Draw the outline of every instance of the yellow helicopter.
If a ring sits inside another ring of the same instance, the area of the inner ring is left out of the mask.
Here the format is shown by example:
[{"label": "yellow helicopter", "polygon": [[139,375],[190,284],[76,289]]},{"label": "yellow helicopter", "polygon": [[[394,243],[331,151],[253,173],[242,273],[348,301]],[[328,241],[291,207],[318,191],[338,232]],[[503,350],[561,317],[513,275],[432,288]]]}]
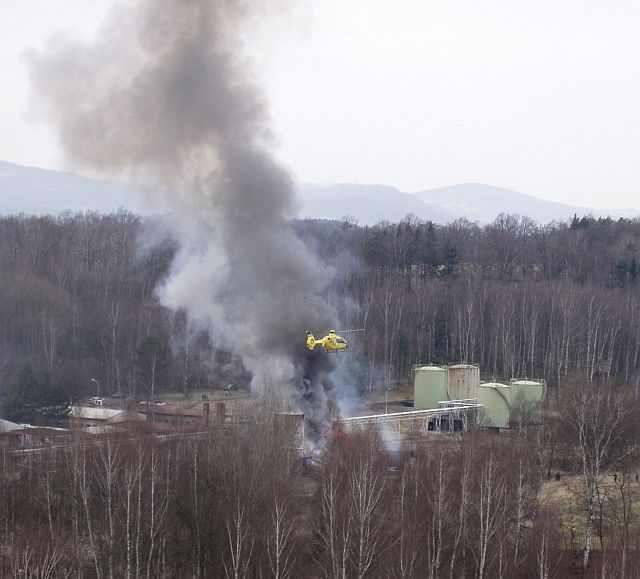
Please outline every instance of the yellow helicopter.
[{"label": "yellow helicopter", "polygon": [[[319,339],[316,339],[311,331],[306,331],[307,337],[306,345],[308,349],[312,351],[314,350],[316,346],[321,346],[326,352],[331,353],[342,351],[348,348],[348,343],[342,336],[338,335],[336,331],[332,329],[323,337]],[[346,333],[360,331],[364,329],[358,329],[356,330],[347,330],[340,333]]]}]

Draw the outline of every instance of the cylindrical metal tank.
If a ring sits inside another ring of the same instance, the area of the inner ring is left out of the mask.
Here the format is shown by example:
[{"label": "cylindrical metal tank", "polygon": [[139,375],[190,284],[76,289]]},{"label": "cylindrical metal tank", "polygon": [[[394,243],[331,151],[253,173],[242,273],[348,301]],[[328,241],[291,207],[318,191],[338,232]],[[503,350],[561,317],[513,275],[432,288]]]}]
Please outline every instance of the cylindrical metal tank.
[{"label": "cylindrical metal tank", "polygon": [[414,375],[414,407],[416,410],[438,408],[440,401],[448,400],[447,387],[447,368],[438,366],[428,365],[429,366],[416,367]]},{"label": "cylindrical metal tank", "polygon": [[483,405],[484,423],[487,426],[499,428],[508,428],[509,424],[511,404],[510,402],[511,394],[511,386],[500,383],[483,383],[478,386],[478,403]]},{"label": "cylindrical metal tank", "polygon": [[518,401],[523,401],[535,405],[539,404],[543,401],[546,394],[546,382],[542,380],[515,379],[510,381],[510,385],[512,389],[512,404],[514,404]]},{"label": "cylindrical metal tank", "polygon": [[479,373],[479,368],[477,365],[463,364],[449,366],[448,371],[448,398],[451,400],[476,399],[478,395]]}]

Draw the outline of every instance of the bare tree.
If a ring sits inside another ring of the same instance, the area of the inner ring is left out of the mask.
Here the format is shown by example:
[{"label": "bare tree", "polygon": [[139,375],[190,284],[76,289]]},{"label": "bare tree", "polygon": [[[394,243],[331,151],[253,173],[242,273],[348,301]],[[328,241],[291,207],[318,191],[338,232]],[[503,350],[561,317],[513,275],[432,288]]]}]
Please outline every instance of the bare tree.
[{"label": "bare tree", "polygon": [[317,543],[319,548],[317,560],[326,577],[336,579],[346,579],[348,575],[348,563],[352,549],[351,540],[351,530],[348,519],[343,512],[343,491],[338,478],[337,465],[333,464],[326,470],[320,486],[320,507],[316,524]]},{"label": "bare tree", "polygon": [[283,500],[274,496],[270,531],[268,535],[267,551],[271,570],[275,579],[286,579],[291,576],[292,567],[294,562],[293,555],[292,532],[294,527],[293,522],[289,520],[286,506]]},{"label": "bare tree", "polygon": [[594,518],[597,488],[603,476],[624,454],[624,423],[626,412],[623,398],[606,386],[588,383],[575,387],[570,395],[566,396],[561,412],[565,426],[573,435],[573,439],[579,454],[583,481],[586,518],[586,526],[582,565],[584,570],[588,568],[593,539]]},{"label": "bare tree", "polygon": [[366,454],[358,458],[349,478],[350,522],[353,528],[355,545],[352,555],[355,565],[355,575],[360,579],[367,574],[375,558],[381,554],[384,545],[382,532],[384,519],[380,515],[381,498],[385,485],[386,477],[380,475],[372,449]]},{"label": "bare tree", "polygon": [[529,552],[529,558],[534,572],[534,576],[538,579],[551,579],[555,577],[559,566],[562,554],[560,548],[557,546],[558,540],[557,532],[553,530],[558,528],[558,518],[552,511],[549,505],[542,504],[532,530],[532,537]]},{"label": "bare tree", "polygon": [[423,482],[424,496],[430,505],[431,522],[428,532],[429,543],[428,548],[429,555],[428,572],[428,578],[434,578],[440,577],[443,553],[445,547],[444,526],[449,519],[450,511],[450,496],[448,492],[449,466],[447,462],[447,453],[443,442],[438,447],[432,460],[428,461]]},{"label": "bare tree", "polygon": [[[470,499],[469,501],[471,481],[471,460],[473,449],[466,444],[467,440],[464,436],[460,438],[460,446],[457,454],[458,458],[458,463],[456,471],[458,484],[459,485],[457,497],[458,507],[455,516],[457,520],[452,546],[449,571],[449,578],[453,579],[456,568],[456,564],[460,563],[461,571],[458,576],[464,577],[464,572],[466,565],[466,551],[468,514]],[[458,556],[459,549],[461,552],[460,556]],[[470,442],[474,442],[471,437]]]},{"label": "bare tree", "polygon": [[13,576],[17,578],[34,579],[64,579],[71,576],[71,572],[62,568],[61,563],[63,558],[63,554],[59,548],[54,544],[34,546],[27,544],[22,547],[15,545],[11,562]]},{"label": "bare tree", "polygon": [[496,451],[493,447],[489,447],[485,456],[480,458],[477,486],[475,496],[477,516],[477,534],[474,551],[476,557],[477,573],[478,579],[483,579],[487,573],[489,549],[497,532],[505,510],[505,476],[498,464],[498,459]]},{"label": "bare tree", "polygon": [[420,476],[413,457],[404,464],[399,484],[399,507],[400,515],[397,546],[398,550],[398,563],[397,568],[402,579],[411,579],[416,576],[420,562],[419,558],[418,539],[418,492],[420,485]]},{"label": "bare tree", "polygon": [[224,563],[225,573],[228,578],[239,579],[246,577],[251,561],[251,557],[253,550],[254,540],[249,535],[246,508],[241,502],[240,496],[238,494],[235,504],[232,516],[225,521],[228,539],[230,559],[229,564]]},{"label": "bare tree", "polygon": [[118,444],[111,436],[107,436],[101,443],[98,448],[98,469],[96,474],[98,485],[104,501],[107,519],[106,543],[107,549],[107,561],[108,575],[110,579],[114,578],[114,564],[116,533],[116,499],[118,495],[117,485],[119,476],[121,461]]},{"label": "bare tree", "polygon": [[[136,494],[141,474],[138,461],[132,449],[128,449],[129,451],[124,463],[124,471],[122,477],[122,485],[121,498],[124,504],[125,530],[126,575],[127,579],[137,576],[137,569],[134,568],[135,540],[137,536],[134,517],[136,517]],[[138,512],[140,507],[138,503]]]},{"label": "bare tree", "polygon": [[[152,575],[152,563],[157,550],[157,539],[161,532],[162,526],[167,515],[171,498],[171,475],[173,471],[172,466],[175,459],[174,449],[168,444],[165,448],[165,452],[161,458],[153,440],[150,445],[149,470],[149,527],[148,532],[149,542],[146,566],[146,578],[150,579]],[[164,477],[161,469],[164,468]]]}]

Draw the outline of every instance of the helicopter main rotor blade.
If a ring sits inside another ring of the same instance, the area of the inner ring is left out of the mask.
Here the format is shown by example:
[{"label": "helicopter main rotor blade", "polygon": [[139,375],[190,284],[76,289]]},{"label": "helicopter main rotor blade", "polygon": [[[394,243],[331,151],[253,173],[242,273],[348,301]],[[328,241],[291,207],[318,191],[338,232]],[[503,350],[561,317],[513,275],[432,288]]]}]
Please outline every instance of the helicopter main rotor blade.
[{"label": "helicopter main rotor blade", "polygon": [[359,328],[361,329],[343,330],[338,331],[334,330],[322,330],[318,331],[312,330],[308,330],[310,333],[315,334],[327,334],[332,331],[338,334],[349,333],[354,332],[365,331],[365,328]]}]

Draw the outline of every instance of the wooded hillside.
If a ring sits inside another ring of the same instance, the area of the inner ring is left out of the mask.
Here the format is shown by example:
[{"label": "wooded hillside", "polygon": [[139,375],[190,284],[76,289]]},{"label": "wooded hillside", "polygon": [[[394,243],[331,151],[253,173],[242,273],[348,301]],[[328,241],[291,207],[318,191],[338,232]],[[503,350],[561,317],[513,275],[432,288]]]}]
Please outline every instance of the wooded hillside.
[{"label": "wooded hillside", "polygon": [[[585,371],[589,377],[633,382],[640,362],[640,301],[636,252],[640,244],[640,222],[576,217],[572,222],[540,226],[525,218],[503,215],[484,228],[462,220],[443,227],[413,220],[364,228],[348,222],[296,221],[291,226],[325,261],[336,268],[335,282],[324,297],[338,308],[344,327],[366,327],[355,339],[349,355],[362,358],[362,384],[368,387],[379,381],[406,378],[413,363],[465,361],[479,364],[485,377],[508,378],[514,376],[544,377],[554,386],[574,370]],[[6,389],[27,363],[64,385],[72,395],[92,393],[91,377],[99,380],[104,392],[125,392],[142,396],[149,388],[152,373],[155,389],[185,390],[224,385],[224,373],[238,372],[216,340],[191,323],[184,312],[172,312],[160,306],[154,291],[166,272],[175,248],[172,241],[159,241],[157,223],[123,212],[111,215],[67,214],[54,218],[20,216],[0,218],[0,384]]]}]

